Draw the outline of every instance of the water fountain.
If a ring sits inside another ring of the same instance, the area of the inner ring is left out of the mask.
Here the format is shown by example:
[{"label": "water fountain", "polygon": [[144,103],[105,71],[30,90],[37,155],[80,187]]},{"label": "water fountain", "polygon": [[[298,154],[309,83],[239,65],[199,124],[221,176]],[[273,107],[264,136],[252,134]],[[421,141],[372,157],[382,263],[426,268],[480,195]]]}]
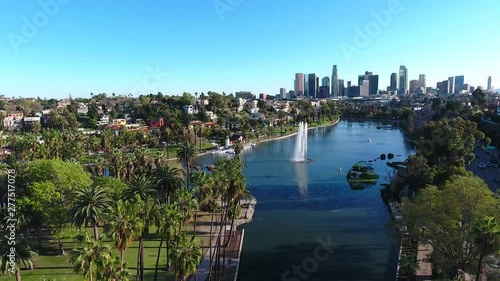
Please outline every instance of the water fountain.
[{"label": "water fountain", "polygon": [[308,134],[307,123],[303,122],[299,122],[299,129],[298,131],[296,144],[292,161],[298,163],[309,163],[313,161],[311,159],[307,159],[307,142]]}]

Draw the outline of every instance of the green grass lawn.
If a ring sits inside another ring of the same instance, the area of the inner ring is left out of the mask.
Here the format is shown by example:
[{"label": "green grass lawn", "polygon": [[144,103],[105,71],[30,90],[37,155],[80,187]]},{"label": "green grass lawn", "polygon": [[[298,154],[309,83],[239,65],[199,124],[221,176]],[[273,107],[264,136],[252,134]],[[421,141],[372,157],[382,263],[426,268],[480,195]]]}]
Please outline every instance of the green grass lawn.
[{"label": "green grass lawn", "polygon": [[[69,263],[71,249],[79,247],[71,238],[65,240],[64,247],[68,255],[66,256],[57,256],[58,245],[56,241],[51,240],[42,244],[40,256],[35,260],[35,270],[22,270],[21,275],[23,281],[46,281],[50,280],[57,281],[79,281],[83,280],[83,275],[73,272],[73,266]],[[159,244],[160,240],[156,235],[156,227],[152,227],[149,234],[144,243],[145,273],[145,280],[153,281]],[[132,275],[136,275],[136,269],[139,241],[133,241],[132,245],[128,248],[125,254],[125,261],[129,270]],[[174,274],[163,269],[166,263],[166,253],[165,244],[164,242],[160,254],[158,276],[158,280],[165,281],[174,280]],[[210,224],[210,214],[199,211],[197,222],[198,226]],[[205,252],[210,238],[206,236],[197,236],[202,244]],[[193,235],[193,221],[185,225],[184,231],[189,235]],[[7,273],[0,276],[0,280],[15,280],[15,275],[9,276]],[[115,249],[113,242],[109,238],[105,240],[107,244],[111,245],[117,256],[119,256],[119,251]],[[90,227],[87,232],[93,233]]]}]

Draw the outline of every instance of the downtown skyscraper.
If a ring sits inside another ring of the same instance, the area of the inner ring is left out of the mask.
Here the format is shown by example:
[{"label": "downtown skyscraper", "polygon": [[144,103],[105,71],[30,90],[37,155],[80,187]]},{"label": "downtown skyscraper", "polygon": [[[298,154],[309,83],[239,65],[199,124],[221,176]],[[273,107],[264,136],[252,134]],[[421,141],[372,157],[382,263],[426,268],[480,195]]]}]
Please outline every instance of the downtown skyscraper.
[{"label": "downtown skyscraper", "polygon": [[460,93],[460,91],[464,90],[464,86],[465,80],[463,75],[458,75],[460,76],[455,76],[454,91],[454,93]]},{"label": "downtown skyscraper", "polygon": [[396,91],[397,89],[397,73],[392,73],[390,79],[390,88],[389,86],[390,91]]},{"label": "downtown skyscraper", "polygon": [[408,72],[407,68],[403,65],[401,65],[399,71],[399,86],[398,93],[401,94],[406,94],[406,93],[408,89]]},{"label": "downtown skyscraper", "polygon": [[493,90],[492,87],[492,80],[491,76],[488,77],[487,86],[487,90],[489,91]]},{"label": "downtown skyscraper", "polygon": [[339,81],[338,74],[337,65],[333,65],[332,72],[331,85],[331,95],[335,97],[339,96]]},{"label": "downtown skyscraper", "polygon": [[419,77],[418,87],[416,88],[420,88],[422,90],[422,94],[425,94],[426,92],[426,79],[425,74],[420,74]]},{"label": "downtown skyscraper", "polygon": [[304,96],[304,79],[305,81],[304,73],[296,73],[295,76],[294,88],[295,96],[300,97],[300,96]]}]

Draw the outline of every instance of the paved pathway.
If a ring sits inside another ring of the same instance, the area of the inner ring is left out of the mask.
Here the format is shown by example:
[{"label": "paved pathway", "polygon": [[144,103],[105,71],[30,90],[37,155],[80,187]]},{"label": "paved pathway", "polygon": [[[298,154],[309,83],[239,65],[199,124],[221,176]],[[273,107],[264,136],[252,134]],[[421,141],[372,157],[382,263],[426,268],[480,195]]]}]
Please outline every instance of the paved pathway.
[{"label": "paved pathway", "polygon": [[419,268],[416,273],[416,281],[425,281],[432,280],[432,264],[429,260],[431,254],[433,250],[433,247],[429,244],[419,244],[417,257],[417,261],[419,265]]}]

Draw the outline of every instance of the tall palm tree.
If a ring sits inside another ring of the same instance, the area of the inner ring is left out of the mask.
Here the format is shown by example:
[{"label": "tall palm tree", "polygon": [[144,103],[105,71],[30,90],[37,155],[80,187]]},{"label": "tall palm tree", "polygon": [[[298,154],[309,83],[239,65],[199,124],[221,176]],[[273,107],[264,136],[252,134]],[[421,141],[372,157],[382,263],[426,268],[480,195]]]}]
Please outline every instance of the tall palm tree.
[{"label": "tall palm tree", "polygon": [[74,271],[82,274],[86,277],[88,281],[99,280],[98,275],[104,271],[104,269],[109,262],[113,256],[112,255],[110,246],[99,241],[92,241],[86,232],[76,239],[81,243],[81,249],[74,249],[71,254],[70,262],[74,265]]},{"label": "tall palm tree", "polygon": [[150,177],[146,175],[141,173],[142,174],[135,174],[132,178],[128,183],[128,188],[125,190],[123,195],[125,200],[133,200],[137,196],[139,196],[141,200],[145,200],[148,196],[149,197],[157,198],[157,192],[154,188],[153,183]]},{"label": "tall palm tree", "polygon": [[125,252],[132,242],[132,240],[140,235],[139,231],[142,229],[142,221],[139,219],[138,214],[137,206],[129,201],[124,202],[123,200],[118,200],[113,206],[111,215],[109,219],[109,224],[107,227],[110,231],[113,239],[117,248],[120,252],[120,267],[123,272],[124,266],[124,260]]},{"label": "tall palm tree", "polygon": [[482,265],[484,257],[496,253],[500,250],[500,223],[493,217],[485,217],[477,222],[473,227],[473,231],[474,241],[477,247],[479,254],[479,263],[477,271],[476,280],[479,281],[481,273]]},{"label": "tall palm tree", "polygon": [[186,281],[189,276],[193,275],[196,271],[201,261],[202,257],[202,251],[197,240],[194,239],[194,237],[191,239],[187,239],[186,235],[182,234],[179,238],[176,243],[175,248],[171,253],[172,264],[174,269],[175,275],[175,279],[176,281],[178,276],[184,281]]},{"label": "tall palm tree", "polygon": [[[0,239],[0,269],[3,274],[6,271],[12,272],[10,266],[13,258],[14,261],[15,267],[16,281],[21,281],[21,267],[22,265],[29,268],[34,268],[34,261],[38,254],[31,249],[24,236],[20,235],[16,237],[14,246],[10,244],[13,243],[5,236]],[[12,258],[12,248],[16,249]]]},{"label": "tall palm tree", "polygon": [[190,165],[196,156],[197,152],[196,146],[188,141],[189,140],[185,140],[180,146],[179,150],[177,150],[177,160],[182,163],[186,165],[186,188],[189,188],[190,172]]},{"label": "tall palm tree", "polygon": [[81,227],[83,225],[92,224],[94,231],[94,237],[96,241],[99,239],[98,227],[100,222],[104,220],[106,214],[111,206],[110,196],[107,190],[98,186],[90,186],[76,191],[75,194],[73,206],[70,212],[73,222],[77,227]]},{"label": "tall palm tree", "polygon": [[159,219],[159,207],[158,201],[156,197],[147,196],[146,198],[142,199],[138,193],[135,198],[132,202],[137,206],[138,213],[137,214],[142,223],[141,223],[139,231],[139,241],[138,264],[138,274],[139,280],[144,281],[144,240],[147,235],[149,235],[150,227],[156,224]]},{"label": "tall palm tree", "polygon": [[166,240],[166,267],[169,268],[170,264],[169,258],[170,246],[176,236],[177,231],[182,222],[183,218],[182,214],[174,204],[168,204],[163,207],[160,211],[160,218],[157,222],[157,233],[161,238],[160,244],[158,250],[155,273],[155,280],[157,280],[157,273],[159,262],[160,255],[163,241]]},{"label": "tall palm tree", "polygon": [[184,184],[184,182],[181,176],[182,170],[170,164],[168,164],[159,167],[155,172],[155,177],[157,184],[157,188],[160,200],[160,202],[165,203],[170,202],[170,199],[177,190],[181,189]]}]

